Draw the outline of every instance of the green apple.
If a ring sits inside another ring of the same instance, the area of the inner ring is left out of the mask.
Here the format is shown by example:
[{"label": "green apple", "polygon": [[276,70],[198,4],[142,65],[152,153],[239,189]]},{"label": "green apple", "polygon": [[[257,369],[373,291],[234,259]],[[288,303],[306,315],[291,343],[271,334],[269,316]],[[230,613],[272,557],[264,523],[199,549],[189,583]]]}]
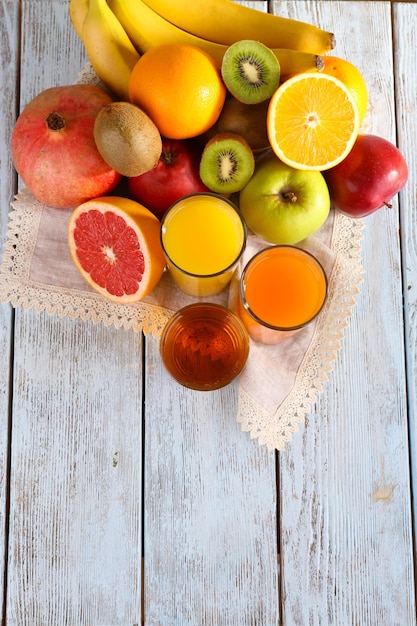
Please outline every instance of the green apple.
[{"label": "green apple", "polygon": [[327,184],[321,172],[300,170],[294,168],[283,163],[274,155],[269,155],[259,161],[254,174],[247,185],[242,189],[239,195],[240,210],[249,229],[272,244],[295,244],[311,235],[321,227],[328,217],[330,209],[330,197]]}]

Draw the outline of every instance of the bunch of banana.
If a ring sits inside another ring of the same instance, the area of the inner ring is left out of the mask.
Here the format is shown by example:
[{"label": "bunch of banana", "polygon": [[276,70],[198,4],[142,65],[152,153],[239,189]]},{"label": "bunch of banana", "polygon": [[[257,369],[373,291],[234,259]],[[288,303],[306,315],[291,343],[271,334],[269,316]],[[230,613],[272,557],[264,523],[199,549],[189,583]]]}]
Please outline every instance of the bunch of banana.
[{"label": "bunch of banana", "polygon": [[[231,0],[204,0],[200,2],[193,0],[182,0],[178,2],[171,0],[144,0],[147,5],[165,19],[183,30],[210,41],[228,45],[244,39],[256,39],[271,48],[285,48],[294,49],[321,55],[331,50],[335,45],[334,35],[308,23],[262,12],[236,3]],[[132,8],[136,4],[135,0],[126,0],[126,4]]]},{"label": "bunch of banana", "polygon": [[323,68],[323,61],[320,55],[329,50],[335,43],[332,35],[310,24],[268,14],[239,5],[230,0],[181,0],[180,4],[167,0],[69,0],[69,12],[74,28],[82,40],[88,57],[97,75],[117,97],[128,101],[128,87],[131,71],[142,53],[155,46],[166,43],[182,43],[196,46],[206,51],[220,66],[229,44],[242,39],[256,39],[271,47],[279,61],[283,77],[306,71],[316,71]]},{"label": "bunch of banana", "polygon": [[[149,0],[108,0],[109,6],[123,27],[137,50],[142,54],[154,46],[166,43],[179,43],[193,45],[205,50],[216,62],[220,66],[228,45],[205,39],[184,30],[173,24],[148,6]],[[315,71],[323,68],[322,59],[318,54],[284,47],[272,49],[280,62],[281,74],[285,76],[305,71]],[[201,3],[202,7],[207,0]],[[221,15],[218,21],[222,20]],[[182,7],[182,2],[178,5]]]},{"label": "bunch of banana", "polygon": [[106,0],[70,0],[69,7],[69,13],[74,28],[82,41],[89,60],[98,77],[106,84],[113,94],[123,100],[129,100],[128,93],[129,80],[133,68],[141,56],[133,45],[121,24],[108,5]]}]

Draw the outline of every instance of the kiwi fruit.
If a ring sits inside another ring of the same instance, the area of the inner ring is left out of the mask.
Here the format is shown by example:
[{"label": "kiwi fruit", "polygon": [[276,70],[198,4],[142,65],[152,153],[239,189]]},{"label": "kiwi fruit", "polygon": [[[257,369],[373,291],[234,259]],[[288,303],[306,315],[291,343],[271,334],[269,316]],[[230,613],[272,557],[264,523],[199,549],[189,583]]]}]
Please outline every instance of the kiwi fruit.
[{"label": "kiwi fruit", "polygon": [[249,145],[245,139],[236,133],[225,132],[217,134],[209,140],[203,150],[200,162],[200,177],[204,184],[212,191],[218,193],[229,194],[237,192],[244,188],[254,173],[255,161],[253,153]]},{"label": "kiwi fruit", "polygon": [[113,102],[103,107],[97,115],[94,126],[94,136],[97,149],[105,162],[116,171],[124,176],[131,177],[138,176],[155,167],[162,152],[162,140],[159,130],[149,116],[137,106],[127,102]]},{"label": "kiwi fruit", "polygon": [[277,58],[270,48],[255,40],[241,40],[229,46],[224,54],[221,67],[221,73],[226,87],[235,98],[244,103],[251,104],[262,102],[270,98],[278,87],[280,79],[280,66]]},{"label": "kiwi fruit", "polygon": [[226,100],[216,125],[218,132],[233,132],[242,136],[248,143],[254,152],[264,150],[270,147],[267,130],[267,115],[270,99],[266,100],[260,103],[250,105],[241,102],[233,97],[231,97]]}]

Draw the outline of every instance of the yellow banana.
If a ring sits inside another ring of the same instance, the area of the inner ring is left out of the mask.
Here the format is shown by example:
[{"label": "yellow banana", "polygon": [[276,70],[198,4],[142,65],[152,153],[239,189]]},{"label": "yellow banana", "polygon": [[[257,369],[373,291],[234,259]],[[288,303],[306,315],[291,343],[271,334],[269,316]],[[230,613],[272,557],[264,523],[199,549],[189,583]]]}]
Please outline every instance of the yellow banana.
[{"label": "yellow banana", "polygon": [[293,75],[305,72],[312,72],[324,70],[324,64],[323,57],[319,55],[302,51],[290,49],[272,49],[279,61],[280,66],[281,82]]},{"label": "yellow banana", "polygon": [[115,96],[123,100],[128,100],[128,88],[131,71],[139,59],[140,55],[130,40],[124,29],[108,5],[106,0],[89,0],[89,8],[83,24],[82,38],[86,52],[90,62],[98,76],[107,86]]},{"label": "yellow banana", "polygon": [[[144,0],[147,5],[168,21],[186,31],[204,39],[228,45],[243,39],[255,39],[272,48],[287,48],[300,50],[321,55],[331,50],[335,45],[335,39],[333,34],[319,28],[312,24],[280,16],[265,13],[236,3],[231,0],[170,0]],[[125,0],[130,4],[135,4],[135,0]]]},{"label": "yellow banana", "polygon": [[82,34],[84,21],[89,7],[89,0],[69,0],[69,15],[73,26],[80,39],[82,40]]},{"label": "yellow banana", "polygon": [[[120,22],[138,51],[142,53],[155,46],[166,43],[179,43],[197,46],[208,53],[220,68],[223,57],[228,46],[198,37],[183,30],[172,24],[148,7],[146,3],[141,0],[108,0],[109,6]],[[305,71],[316,71],[322,69],[322,58],[316,54],[290,49],[272,49],[279,61],[281,68],[281,75],[286,76]]]}]

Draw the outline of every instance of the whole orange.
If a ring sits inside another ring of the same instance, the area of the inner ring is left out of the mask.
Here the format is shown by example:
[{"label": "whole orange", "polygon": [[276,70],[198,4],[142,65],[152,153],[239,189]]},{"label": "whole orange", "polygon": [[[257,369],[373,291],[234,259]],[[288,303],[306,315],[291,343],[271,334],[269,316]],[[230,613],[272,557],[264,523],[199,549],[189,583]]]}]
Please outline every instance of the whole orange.
[{"label": "whole orange", "polygon": [[184,139],[194,137],[204,132],[214,125],[220,114],[225,100],[226,90],[218,67],[212,58],[203,50],[194,46],[175,43],[158,45],[146,51],[137,62],[131,74],[129,86],[129,95],[131,102],[144,110],[154,122],[163,136],[172,139]]},{"label": "whole orange", "polygon": [[323,73],[334,76],[343,82],[352,95],[357,105],[359,113],[359,120],[361,124],[368,109],[368,92],[366,83],[364,78],[357,67],[347,60],[337,57],[328,55],[323,57],[325,68],[324,66]]}]

